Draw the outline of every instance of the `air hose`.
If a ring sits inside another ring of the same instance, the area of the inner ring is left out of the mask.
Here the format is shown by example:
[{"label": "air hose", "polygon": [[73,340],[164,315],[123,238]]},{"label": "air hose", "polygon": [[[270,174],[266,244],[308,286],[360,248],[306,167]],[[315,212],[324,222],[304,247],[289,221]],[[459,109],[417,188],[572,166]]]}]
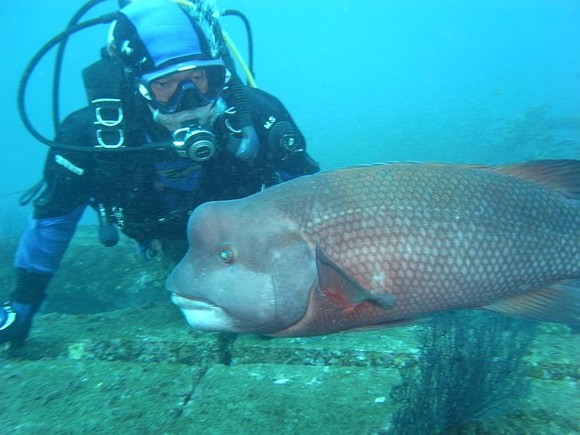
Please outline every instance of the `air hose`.
[{"label": "air hose", "polygon": [[[68,24],[66,29],[47,42],[33,57],[22,74],[18,89],[17,102],[20,117],[25,127],[32,136],[40,142],[51,147],[69,150],[92,152],[137,152],[164,149],[172,145],[168,143],[150,143],[137,147],[122,147],[111,149],[102,147],[69,145],[55,142],[49,139],[39,132],[32,123],[26,109],[26,90],[33,71],[48,52],[58,45],[58,49],[55,61],[52,98],[53,111],[52,115],[54,127],[57,130],[60,123],[59,105],[60,83],[60,76],[62,65],[62,60],[68,39],[72,35],[87,28],[101,24],[107,24],[115,20],[117,16],[116,12],[109,13],[97,18],[78,23],[82,16],[95,6],[107,0],[88,0],[75,14]],[[249,65],[246,64],[230,37],[222,31],[215,16],[212,21],[217,30],[216,34],[223,37],[224,50],[223,57],[232,74],[229,84],[229,90],[228,103],[235,107],[235,116],[242,135],[242,139],[236,154],[240,159],[252,159],[258,151],[259,145],[257,134],[253,126],[249,108],[243,90],[243,85],[235,70],[234,63],[230,54],[230,50],[247,78],[249,86],[256,87],[253,71],[253,47],[251,30],[247,19],[240,11],[230,10],[223,10],[221,16],[233,15],[242,19],[244,23],[248,37],[248,43]],[[174,0],[178,3],[190,6],[194,4],[187,0]],[[119,5],[123,6],[123,0],[119,0]]]}]

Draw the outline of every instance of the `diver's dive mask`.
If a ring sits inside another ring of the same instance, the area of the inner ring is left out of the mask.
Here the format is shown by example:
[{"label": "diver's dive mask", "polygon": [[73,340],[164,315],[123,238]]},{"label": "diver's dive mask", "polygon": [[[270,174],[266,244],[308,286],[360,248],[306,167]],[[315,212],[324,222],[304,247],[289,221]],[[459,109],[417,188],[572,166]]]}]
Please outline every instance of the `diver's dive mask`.
[{"label": "diver's dive mask", "polygon": [[192,67],[147,81],[143,80],[139,88],[142,95],[148,100],[155,121],[169,129],[172,133],[172,142],[177,154],[197,162],[201,162],[211,159],[216,153],[216,140],[214,134],[200,125],[206,122],[212,108],[221,95],[225,80],[225,69],[221,65],[202,68]]},{"label": "diver's dive mask", "polygon": [[[139,88],[140,92],[150,103],[152,107],[162,113],[169,114],[185,110],[191,110],[216,102],[221,95],[225,82],[225,77],[226,73],[224,68],[220,66],[200,69],[192,68],[187,70],[177,71],[171,74],[152,80],[142,82]],[[173,91],[168,97],[160,99],[155,97],[160,94],[169,90]],[[196,83],[196,79],[200,80],[203,84],[203,89]],[[177,76],[174,80],[171,76]]]}]

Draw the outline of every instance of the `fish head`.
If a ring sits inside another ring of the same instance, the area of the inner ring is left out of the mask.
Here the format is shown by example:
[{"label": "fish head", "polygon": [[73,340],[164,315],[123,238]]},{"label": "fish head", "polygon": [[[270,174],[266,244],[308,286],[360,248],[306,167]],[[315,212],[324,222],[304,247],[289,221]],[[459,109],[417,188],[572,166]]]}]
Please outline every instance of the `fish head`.
[{"label": "fish head", "polygon": [[311,289],[315,286],[317,277],[313,249],[303,237],[293,221],[266,204],[241,199],[228,201],[211,202],[200,205],[192,214],[188,224],[189,250],[167,279],[167,288],[172,294],[172,299],[181,309],[187,321],[193,328],[206,331],[248,332],[268,334],[284,329],[298,322],[306,312]]}]

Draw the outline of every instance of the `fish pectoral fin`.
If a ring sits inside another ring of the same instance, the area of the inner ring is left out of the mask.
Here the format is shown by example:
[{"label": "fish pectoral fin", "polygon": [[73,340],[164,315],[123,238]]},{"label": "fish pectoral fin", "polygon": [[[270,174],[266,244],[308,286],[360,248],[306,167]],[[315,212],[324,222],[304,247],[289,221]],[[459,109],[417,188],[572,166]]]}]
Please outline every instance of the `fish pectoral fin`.
[{"label": "fish pectoral fin", "polygon": [[571,280],[567,280],[538,291],[509,298],[481,308],[488,310],[498,312],[506,315],[517,316],[536,321],[564,323],[573,326],[580,326],[580,279],[575,279]]},{"label": "fish pectoral fin", "polygon": [[343,309],[350,309],[362,303],[367,302],[375,303],[380,307],[384,309],[390,309],[394,308],[396,304],[396,300],[394,296],[389,294],[382,294],[376,295],[371,292],[362,286],[331,259],[326,255],[320,246],[316,245],[316,262],[320,290]]}]

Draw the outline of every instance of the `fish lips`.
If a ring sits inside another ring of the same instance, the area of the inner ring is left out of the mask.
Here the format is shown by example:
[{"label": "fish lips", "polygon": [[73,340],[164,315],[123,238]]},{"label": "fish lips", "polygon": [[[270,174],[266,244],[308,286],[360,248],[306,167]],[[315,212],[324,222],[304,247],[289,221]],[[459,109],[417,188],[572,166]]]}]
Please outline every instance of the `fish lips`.
[{"label": "fish lips", "polygon": [[205,300],[187,297],[175,292],[171,292],[171,301],[180,308],[188,324],[195,329],[206,331],[230,331],[235,332],[237,329],[232,317],[224,309]]}]

